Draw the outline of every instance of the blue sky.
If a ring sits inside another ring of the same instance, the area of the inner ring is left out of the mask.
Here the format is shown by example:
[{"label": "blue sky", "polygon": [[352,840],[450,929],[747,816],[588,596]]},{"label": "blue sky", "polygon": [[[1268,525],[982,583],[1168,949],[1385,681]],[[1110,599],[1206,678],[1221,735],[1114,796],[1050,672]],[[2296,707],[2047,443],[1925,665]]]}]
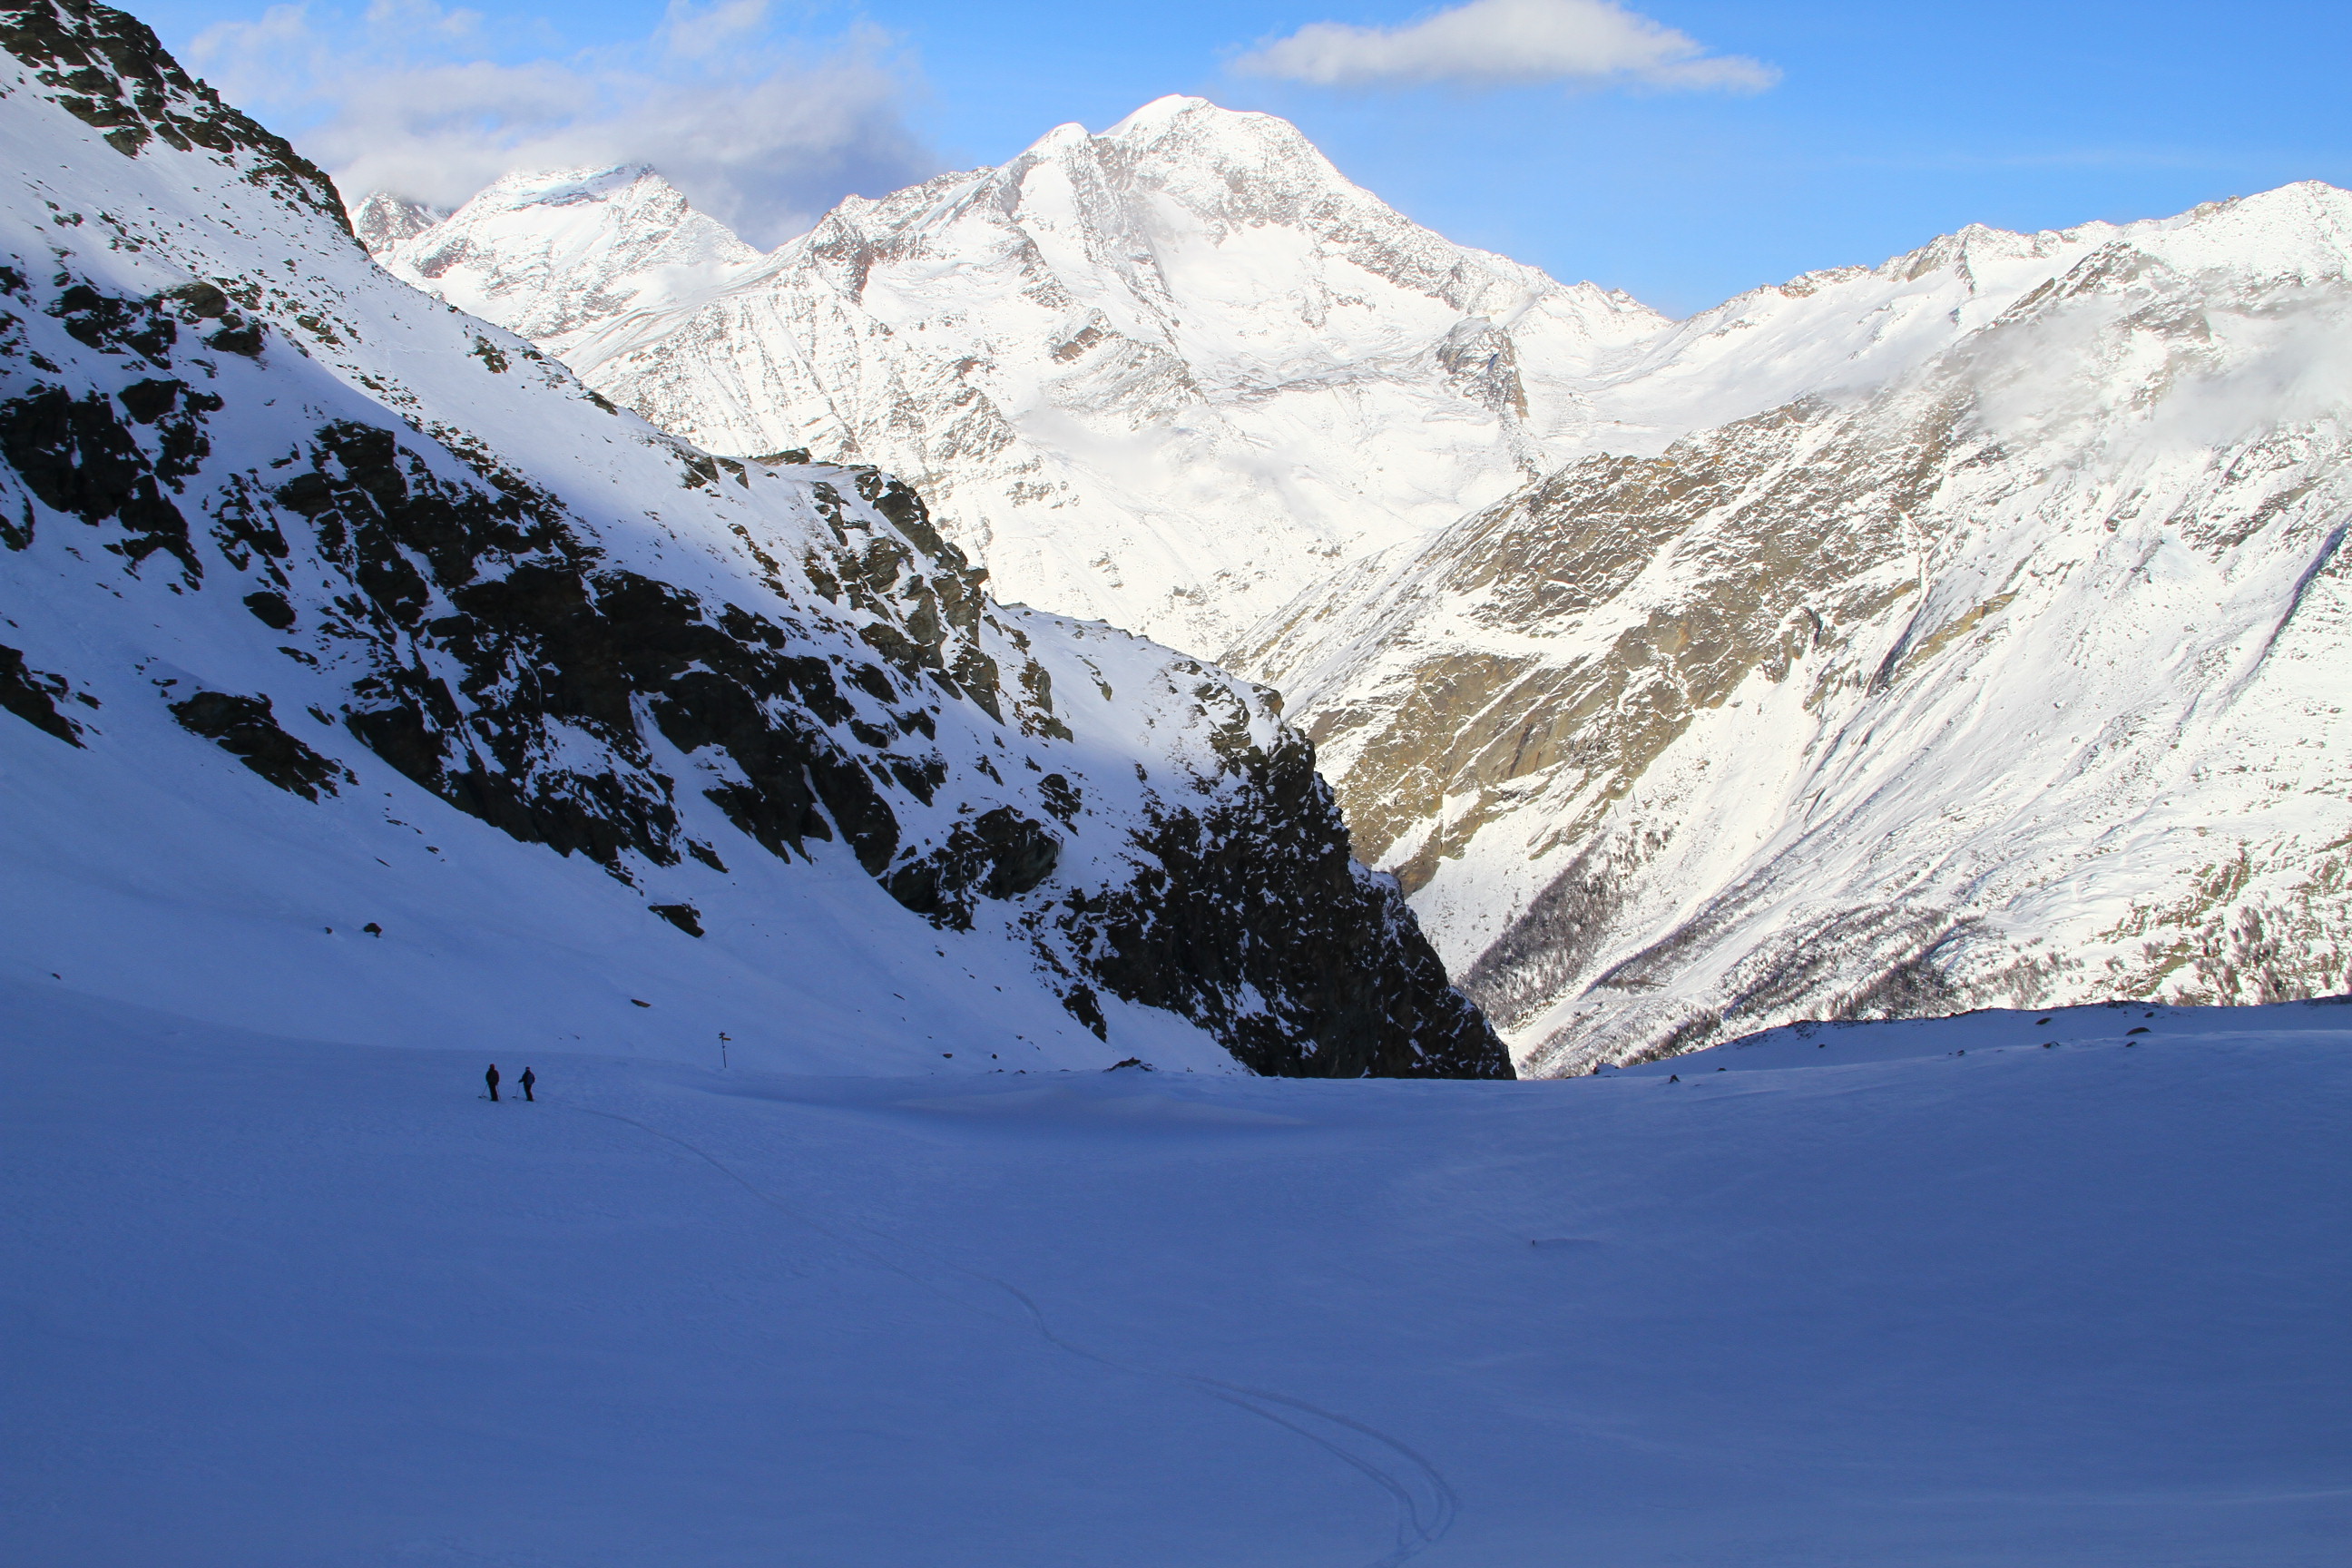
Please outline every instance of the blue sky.
[{"label": "blue sky", "polygon": [[[1359,0],[1318,4],[986,5],[902,0],[829,6],[723,0],[705,9],[590,0],[559,7],[527,0],[394,0],[276,7],[231,0],[166,0],[134,7],[200,70],[340,174],[454,200],[502,158],[642,157],[761,244],[774,244],[848,190],[873,195],[936,170],[1001,162],[1063,121],[1098,130],[1162,92],[1188,92],[1291,118],[1352,178],[1448,237],[1619,288],[1678,315],[1808,268],[1878,260],[1972,220],[2017,228],[2155,216],[2306,177],[2352,184],[2352,122],[2341,78],[2352,50],[2352,6],[2307,3],[2178,4],[1761,5],[1727,0],[1477,0],[1470,14],[1395,37],[1446,7]],[[1617,54],[1591,54],[1594,26],[1616,38]]]}]

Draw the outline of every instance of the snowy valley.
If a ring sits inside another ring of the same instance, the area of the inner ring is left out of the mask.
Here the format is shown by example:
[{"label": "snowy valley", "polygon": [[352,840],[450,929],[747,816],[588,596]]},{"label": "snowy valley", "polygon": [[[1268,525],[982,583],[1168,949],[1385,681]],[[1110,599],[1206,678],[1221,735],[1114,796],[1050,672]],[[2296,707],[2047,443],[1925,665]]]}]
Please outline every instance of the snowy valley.
[{"label": "snowy valley", "polygon": [[0,985],[0,1143],[9,1177],[0,1555],[60,1568],[360,1568],[392,1563],[632,1568],[1529,1568],[1533,1564],[2144,1568],[2155,1563],[2333,1568],[2352,1525],[2347,1115],[2352,1115],[2352,1034],[2341,1005],[2026,1014],[1843,1027],[1597,1078],[1442,1085],[1101,1072],[1025,1078],[814,1076],[536,1052],[537,1103],[479,1100],[480,1054],[267,1037],[71,994]]},{"label": "snowy valley", "polygon": [[2335,1567],[2352,1531],[2352,1006],[2345,1004],[2347,521],[2352,196],[2305,185],[2158,223],[2023,237],[1975,229],[1879,268],[1813,275],[1683,322],[1429,235],[1346,182],[1283,121],[1165,99],[1097,137],[1066,126],[1013,163],[842,206],[808,237],[761,256],[635,165],[505,178],[455,212],[352,195],[184,71],[138,20],[87,0],[0,0],[0,1561],[54,1568],[1534,1568]]},{"label": "snowy valley", "polygon": [[1349,184],[1284,121],[1171,98],[1095,136],[1066,125],[1007,165],[844,206],[767,258],[733,244],[646,168],[512,177],[436,223],[375,197],[390,268],[534,336],[606,395],[719,451],[866,457],[919,477],[941,523],[1010,598],[1145,629],[1278,689],[1339,795],[1360,858],[1399,877],[1443,958],[1532,1072],[1581,1072],[1802,1017],[1896,1016],[2127,996],[2243,1004],[2328,994],[2352,984],[2352,791],[2340,672],[2352,666],[2345,433],[2352,385],[2352,195],[2311,183],[2160,220],[2021,236],[1974,226],[1880,265],[1815,272],[1673,323],[1621,297],[1448,244]]}]

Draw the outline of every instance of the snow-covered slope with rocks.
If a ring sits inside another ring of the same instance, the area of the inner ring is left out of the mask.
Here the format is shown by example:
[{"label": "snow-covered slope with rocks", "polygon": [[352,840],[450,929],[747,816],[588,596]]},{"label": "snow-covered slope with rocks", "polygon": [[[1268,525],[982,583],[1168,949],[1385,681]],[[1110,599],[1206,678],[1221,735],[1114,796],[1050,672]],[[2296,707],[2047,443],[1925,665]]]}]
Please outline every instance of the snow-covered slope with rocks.
[{"label": "snow-covered slope with rocks", "polygon": [[[1120,631],[994,605],[911,489],[871,468],[761,467],[712,458],[614,407],[526,342],[390,279],[359,246],[325,177],[180,70],[134,19],[83,0],[16,0],[0,16],[0,944],[7,973],[268,1031],[386,1043],[614,1049],[835,1070],[1004,1069],[1145,1055],[1166,1066],[1315,1073],[1508,1073],[1486,1024],[1448,986],[1392,885],[1352,864],[1331,797],[1265,693]],[[628,262],[648,289],[714,251],[655,245]]]},{"label": "snow-covered slope with rocks", "polygon": [[[1581,388],[1666,323],[1633,300],[1444,241],[1349,184],[1286,121],[1169,97],[1097,136],[1066,124],[1002,168],[944,176],[878,201],[856,198],[708,298],[659,299],[603,283],[638,272],[633,244],[720,254],[709,223],[665,195],[658,211],[637,195],[565,174],[501,181],[443,224],[384,250],[391,269],[538,341],[613,399],[711,450],[755,457],[793,449],[889,468],[923,489],[950,535],[988,567],[1003,596],[1119,625],[1207,657],[1338,563],[1427,533],[1586,447],[1596,420]],[[553,184],[570,205],[552,207],[531,194]]]},{"label": "snow-covered slope with rocks", "polygon": [[1236,663],[1284,689],[1343,795],[1360,854],[1401,874],[1444,953],[1536,1071],[1649,1055],[1788,1019],[2128,996],[2249,1003],[2326,993],[2352,984],[2352,726],[2343,717],[2351,653],[2352,195],[2314,183],[2136,226],[2030,237],[1974,231],[1895,264],[1749,297],[1657,347],[1647,384],[1684,374],[1691,400],[1794,372],[1812,394],[1638,455],[1586,458],[1424,542],[1360,565],[1263,626]]}]

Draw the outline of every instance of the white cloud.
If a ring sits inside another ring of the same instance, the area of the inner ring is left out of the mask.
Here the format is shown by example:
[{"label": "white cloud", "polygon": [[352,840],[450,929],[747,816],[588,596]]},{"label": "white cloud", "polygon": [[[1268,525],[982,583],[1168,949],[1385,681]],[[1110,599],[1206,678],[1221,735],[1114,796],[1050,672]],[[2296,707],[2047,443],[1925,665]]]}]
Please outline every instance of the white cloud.
[{"label": "white cloud", "polygon": [[1623,82],[1664,89],[1757,90],[1774,85],[1780,73],[1769,65],[1746,58],[1713,55],[1689,36],[1606,0],[1472,0],[1400,26],[1384,28],[1330,22],[1313,23],[1237,58],[1233,67],[1244,73],[1333,87],[1422,84],[1499,85],[1553,81]]},{"label": "white cloud", "polygon": [[197,37],[189,60],[230,99],[278,128],[332,174],[350,200],[378,189],[450,207],[507,172],[627,162],[651,163],[701,208],[763,247],[800,232],[845,194],[879,195],[927,177],[939,167],[899,113],[912,83],[880,33],[866,28],[814,47],[777,34],[765,0],[721,0],[702,8],[675,0],[651,37],[625,47],[501,59],[478,15],[422,0],[373,0],[361,18],[299,5],[275,6],[256,22],[220,24]]}]

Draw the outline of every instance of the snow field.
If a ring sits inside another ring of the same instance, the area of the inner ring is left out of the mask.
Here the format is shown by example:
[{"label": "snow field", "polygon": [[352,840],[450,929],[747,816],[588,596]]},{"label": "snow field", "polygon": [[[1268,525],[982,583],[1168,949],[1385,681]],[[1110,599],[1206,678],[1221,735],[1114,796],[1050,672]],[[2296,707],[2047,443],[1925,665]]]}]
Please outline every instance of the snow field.
[{"label": "snow field", "polygon": [[1140,1072],[830,1079],[586,1056],[497,1055],[508,1080],[534,1067],[540,1104],[481,1100],[482,1053],[338,1046],[243,1032],[94,999],[48,981],[0,987],[5,1249],[0,1260],[0,1557],[45,1564],[2332,1564],[2352,1523],[2352,1250],[2346,1215],[2352,1008],[2089,1009],[1797,1031],[1604,1078],[1525,1083],[1307,1082]]}]

